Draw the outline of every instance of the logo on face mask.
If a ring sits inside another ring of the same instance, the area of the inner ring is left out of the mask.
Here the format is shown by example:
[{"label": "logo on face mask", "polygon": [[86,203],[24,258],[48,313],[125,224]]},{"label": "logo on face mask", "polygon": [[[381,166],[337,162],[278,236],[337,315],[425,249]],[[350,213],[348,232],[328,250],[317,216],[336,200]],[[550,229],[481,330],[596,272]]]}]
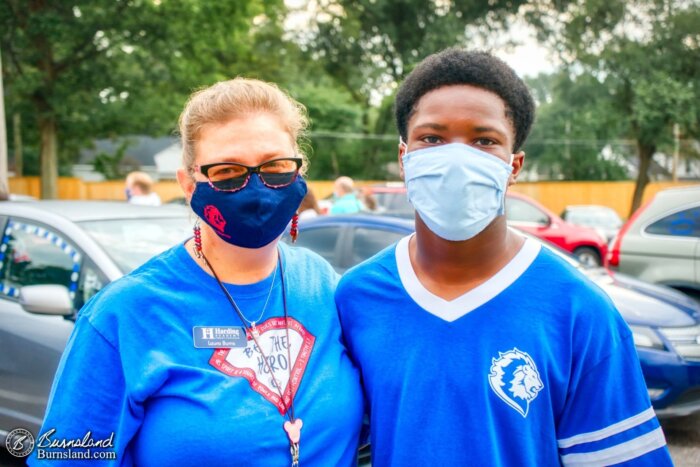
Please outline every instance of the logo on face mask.
[{"label": "logo on face mask", "polygon": [[212,205],[207,205],[204,209],[204,216],[207,223],[216,229],[219,234],[223,236],[228,237],[224,232],[226,225],[226,220],[218,209],[218,208]]}]

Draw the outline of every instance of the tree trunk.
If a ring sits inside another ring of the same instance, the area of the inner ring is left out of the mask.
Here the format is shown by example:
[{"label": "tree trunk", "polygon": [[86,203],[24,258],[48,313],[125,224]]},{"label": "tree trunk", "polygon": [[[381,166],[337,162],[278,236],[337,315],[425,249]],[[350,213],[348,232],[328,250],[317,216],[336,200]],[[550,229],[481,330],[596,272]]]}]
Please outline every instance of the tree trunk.
[{"label": "tree trunk", "polygon": [[637,145],[638,149],[639,165],[639,169],[634,191],[632,202],[630,209],[629,216],[631,217],[638,208],[640,207],[645,189],[649,181],[649,175],[648,173],[655,150],[655,145],[649,144],[644,144],[638,141]]},{"label": "tree trunk", "polygon": [[58,173],[57,141],[55,116],[51,114],[45,114],[40,116],[38,121],[41,139],[41,151],[40,155],[41,167],[41,199],[56,199],[58,194],[57,185]]},{"label": "tree trunk", "polygon": [[23,177],[23,150],[21,130],[21,117],[19,113],[15,112],[13,115],[13,127],[14,149],[14,168],[15,176],[19,177]]}]

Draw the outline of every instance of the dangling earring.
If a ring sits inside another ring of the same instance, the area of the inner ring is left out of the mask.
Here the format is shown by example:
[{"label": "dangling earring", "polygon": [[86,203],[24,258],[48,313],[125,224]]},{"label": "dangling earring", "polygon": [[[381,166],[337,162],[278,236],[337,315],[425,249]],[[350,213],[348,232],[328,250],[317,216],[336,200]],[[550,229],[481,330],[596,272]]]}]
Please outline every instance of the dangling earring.
[{"label": "dangling earring", "polygon": [[295,243],[297,239],[298,235],[298,221],[299,217],[298,213],[295,213],[292,219],[291,224],[290,232],[290,236],[292,240],[292,243]]},{"label": "dangling earring", "polygon": [[201,235],[200,222],[198,218],[195,223],[193,228],[194,238],[194,252],[197,258],[202,258],[202,248]]}]

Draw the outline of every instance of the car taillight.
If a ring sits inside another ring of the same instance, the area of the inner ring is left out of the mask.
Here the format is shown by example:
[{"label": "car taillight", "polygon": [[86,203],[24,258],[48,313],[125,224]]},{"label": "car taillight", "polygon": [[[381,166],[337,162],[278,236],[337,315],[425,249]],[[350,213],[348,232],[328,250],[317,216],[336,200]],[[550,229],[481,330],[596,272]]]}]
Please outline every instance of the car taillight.
[{"label": "car taillight", "polygon": [[634,222],[649,205],[652,201],[649,201],[635,211],[628,221],[622,227],[614,239],[611,247],[608,251],[607,258],[607,265],[610,267],[619,267],[621,242],[624,236]]}]

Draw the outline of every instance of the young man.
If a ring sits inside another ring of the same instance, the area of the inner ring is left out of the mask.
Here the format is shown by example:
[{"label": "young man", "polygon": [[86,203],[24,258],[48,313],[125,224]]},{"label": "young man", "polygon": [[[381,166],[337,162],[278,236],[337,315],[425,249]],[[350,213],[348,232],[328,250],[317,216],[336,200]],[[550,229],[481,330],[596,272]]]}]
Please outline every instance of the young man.
[{"label": "young man", "polygon": [[439,465],[528,465],[672,465],[665,441],[648,397],[630,331],[604,292],[537,243],[507,228],[504,213],[504,193],[523,167],[524,152],[520,151],[534,119],[534,103],[525,85],[505,63],[487,53],[450,49],[424,59],[402,84],[396,97],[396,117],[400,135],[399,158],[410,201],[416,209],[416,232],[344,275],[335,295],[347,344],[361,370],[370,415],[373,466]]}]

